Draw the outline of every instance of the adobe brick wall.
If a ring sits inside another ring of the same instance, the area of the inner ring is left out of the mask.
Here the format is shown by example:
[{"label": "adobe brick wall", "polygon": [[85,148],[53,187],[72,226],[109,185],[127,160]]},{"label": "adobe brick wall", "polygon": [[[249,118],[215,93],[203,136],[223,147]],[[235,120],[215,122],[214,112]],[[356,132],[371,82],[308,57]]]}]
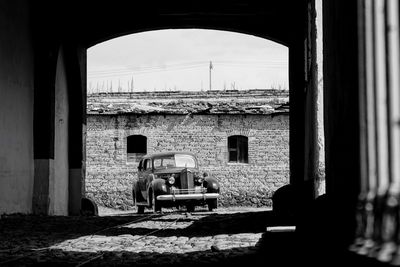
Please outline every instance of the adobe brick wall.
[{"label": "adobe brick wall", "polygon": [[[126,148],[127,144],[127,136],[137,134],[145,135],[148,139],[148,153],[174,150],[181,151],[191,151],[198,155],[200,169],[207,172],[218,179],[221,185],[221,196],[219,206],[264,206],[271,205],[270,196],[276,189],[289,182],[289,117],[287,113],[266,115],[250,114],[199,115],[153,114],[129,114],[111,115],[89,114],[87,120],[86,194],[98,203],[105,206],[126,209],[132,207],[131,189],[133,180],[136,175],[137,162],[127,162]],[[228,163],[227,148],[227,138],[231,135],[244,135],[248,137],[249,164]]]}]

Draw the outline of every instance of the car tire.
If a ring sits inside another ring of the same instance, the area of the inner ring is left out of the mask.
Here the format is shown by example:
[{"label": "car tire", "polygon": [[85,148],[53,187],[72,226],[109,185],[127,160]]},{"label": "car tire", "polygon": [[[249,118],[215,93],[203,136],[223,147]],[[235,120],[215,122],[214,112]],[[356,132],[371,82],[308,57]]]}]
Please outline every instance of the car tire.
[{"label": "car tire", "polygon": [[140,214],[144,214],[145,206],[140,205],[138,206],[137,207],[137,213]]},{"label": "car tire", "polygon": [[163,211],[162,210],[161,206],[160,201],[159,201],[155,198],[158,197],[154,194],[154,190],[152,193],[153,210],[155,213],[159,212]]},{"label": "car tire", "polygon": [[217,199],[213,199],[215,200],[208,200],[207,202],[209,212],[210,211],[214,211],[212,210],[217,208]]},{"label": "car tire", "polygon": [[186,211],[189,212],[194,212],[195,208],[196,207],[192,204],[187,204],[186,207]]}]

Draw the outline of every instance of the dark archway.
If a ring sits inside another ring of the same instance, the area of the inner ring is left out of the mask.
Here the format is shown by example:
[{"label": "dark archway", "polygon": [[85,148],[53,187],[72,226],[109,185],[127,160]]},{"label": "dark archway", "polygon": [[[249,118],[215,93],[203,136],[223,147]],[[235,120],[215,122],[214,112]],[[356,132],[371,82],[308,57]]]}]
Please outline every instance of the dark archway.
[{"label": "dark archway", "polygon": [[[308,48],[309,42],[317,38],[312,36],[313,18],[312,8],[315,2],[311,0],[297,1],[254,1],[234,0],[186,2],[181,1],[157,3],[115,0],[111,2],[62,0],[53,2],[45,1],[35,2],[26,0],[16,1],[6,0],[1,2],[0,15],[2,35],[1,59],[2,69],[0,80],[4,94],[0,100],[5,114],[1,119],[2,146],[7,147],[1,155],[1,192],[13,192],[11,198],[5,193],[0,204],[1,212],[33,212],[31,206],[39,205],[37,210],[46,212],[48,193],[44,191],[34,193],[45,193],[38,198],[32,198],[36,180],[46,186],[54,157],[54,129],[53,124],[55,99],[54,76],[57,66],[54,62],[61,47],[67,49],[74,66],[78,66],[79,71],[69,71],[71,67],[66,67],[65,75],[70,76],[76,81],[76,86],[68,86],[68,92],[75,101],[68,104],[77,112],[70,113],[70,119],[77,126],[69,127],[71,150],[69,157],[75,159],[69,170],[70,180],[75,182],[71,192],[78,192],[78,197],[70,196],[71,205],[80,203],[79,191],[84,182],[85,132],[86,49],[96,43],[126,34],[154,29],[177,28],[192,28],[219,29],[247,33],[277,41],[289,47],[291,103],[290,126],[291,130],[290,151],[292,183],[302,182],[306,168],[305,139],[306,118],[305,111],[312,94],[304,81],[318,82],[318,77],[307,71],[314,66],[304,63],[317,52]],[[324,5],[324,44],[325,104],[324,109],[327,150],[327,193],[334,203],[328,211],[334,215],[334,222],[340,222],[331,229],[322,229],[330,232],[341,244],[348,243],[353,232],[355,206],[361,166],[360,147],[360,127],[363,123],[359,117],[359,107],[363,97],[357,88],[369,78],[360,70],[359,60],[363,58],[363,33],[358,25],[362,19],[365,1],[347,1],[325,0]],[[20,128],[14,126],[17,120],[26,125],[26,135],[19,135]],[[77,214],[76,206],[69,214]],[[10,135],[21,139],[7,139]],[[323,221],[319,225],[328,226]],[[310,114],[315,114],[311,107]],[[21,153],[25,155],[22,161]]]},{"label": "dark archway", "polygon": [[[74,104],[85,108],[86,98],[86,69],[86,56],[83,51],[91,46],[109,39],[132,33],[158,29],[191,28],[214,29],[244,33],[266,38],[285,45],[289,48],[289,83],[291,104],[290,111],[290,183],[301,183],[304,177],[303,172],[304,168],[305,150],[304,140],[305,134],[305,104],[303,100],[306,94],[304,90],[305,80],[304,68],[306,59],[304,54],[308,28],[308,1],[271,1],[267,3],[242,1],[223,1],[216,3],[212,1],[205,1],[194,3],[181,2],[152,4],[143,2],[134,4],[124,1],[119,1],[111,3],[94,1],[77,2],[71,1],[62,1],[56,4],[38,3],[32,7],[35,13],[33,20],[35,32],[40,37],[40,42],[46,42],[57,44],[67,44],[71,49],[71,53],[77,55],[76,65],[80,68],[76,77],[80,77],[81,82],[79,87],[70,88],[70,94],[78,97],[79,101]],[[82,160],[74,169],[75,177],[70,181],[84,183],[84,176],[79,180],[79,175],[86,166]],[[72,141],[71,148],[83,146],[82,150],[85,155],[84,140],[76,138]],[[81,122],[86,129],[86,119],[78,113],[69,119]],[[83,133],[77,126],[70,135],[78,137]],[[70,206],[81,201],[74,197],[70,201]],[[82,188],[75,184],[73,191]],[[52,20],[52,24],[42,22]],[[50,9],[55,12],[43,12]],[[74,13],[73,20],[70,15]],[[48,103],[53,103],[49,98]],[[86,115],[84,110],[81,115]]]}]

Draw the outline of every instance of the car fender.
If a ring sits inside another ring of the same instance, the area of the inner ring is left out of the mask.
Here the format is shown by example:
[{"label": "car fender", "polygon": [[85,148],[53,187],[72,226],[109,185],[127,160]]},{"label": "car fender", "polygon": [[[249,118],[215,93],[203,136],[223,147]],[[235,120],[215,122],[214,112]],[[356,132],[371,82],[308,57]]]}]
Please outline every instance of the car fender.
[{"label": "car fender", "polygon": [[152,190],[154,191],[155,195],[165,194],[167,192],[166,189],[166,181],[163,179],[154,179],[151,183]]},{"label": "car fender", "polygon": [[155,195],[156,196],[168,193],[167,192],[166,185],[166,181],[163,179],[153,179],[150,184],[149,188],[148,189],[148,204],[151,205],[150,201],[152,194],[153,191]]},{"label": "car fender", "polygon": [[207,188],[207,192],[210,193],[219,193],[220,189],[220,185],[216,178],[210,177],[206,177],[204,182],[204,186]]}]

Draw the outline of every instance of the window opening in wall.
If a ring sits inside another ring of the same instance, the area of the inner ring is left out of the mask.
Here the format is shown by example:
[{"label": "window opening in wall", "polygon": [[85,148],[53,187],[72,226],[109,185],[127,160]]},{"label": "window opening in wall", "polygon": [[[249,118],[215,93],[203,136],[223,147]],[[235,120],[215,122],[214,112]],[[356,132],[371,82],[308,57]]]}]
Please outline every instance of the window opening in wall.
[{"label": "window opening in wall", "polygon": [[132,135],[127,137],[127,161],[130,162],[134,162],[139,161],[141,157],[145,155],[147,152],[147,137],[142,135]]},{"label": "window opening in wall", "polygon": [[228,146],[229,158],[229,162],[246,163],[248,163],[248,139],[246,136],[234,135],[236,136],[232,136],[228,137]]}]

